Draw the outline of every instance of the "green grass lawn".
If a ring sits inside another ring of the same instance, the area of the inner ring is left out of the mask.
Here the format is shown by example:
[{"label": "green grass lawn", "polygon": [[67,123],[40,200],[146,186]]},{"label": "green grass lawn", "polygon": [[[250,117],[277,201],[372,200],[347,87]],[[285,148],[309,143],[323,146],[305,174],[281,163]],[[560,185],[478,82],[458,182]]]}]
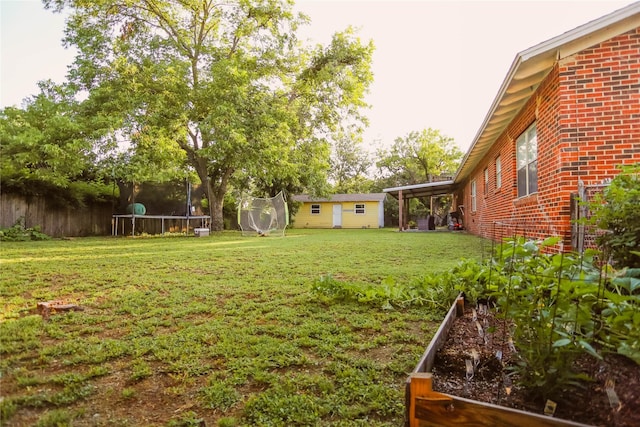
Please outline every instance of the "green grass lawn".
[{"label": "green grass lawn", "polygon": [[[419,359],[441,319],[423,307],[388,310],[365,304],[326,301],[310,291],[320,277],[330,275],[338,281],[376,285],[389,276],[401,283],[454,266],[461,258],[480,258],[485,247],[480,239],[460,233],[399,233],[391,229],[376,230],[289,230],[284,238],[241,237],[239,233],[227,232],[209,237],[121,238],[93,238],[22,243],[1,243],[0,312],[0,404],[3,426],[39,425],[110,426],[185,426],[192,425],[223,426],[262,425],[399,426],[403,424],[405,379]],[[83,311],[52,314],[46,321],[34,311],[38,302],[61,299],[82,306]]]}]

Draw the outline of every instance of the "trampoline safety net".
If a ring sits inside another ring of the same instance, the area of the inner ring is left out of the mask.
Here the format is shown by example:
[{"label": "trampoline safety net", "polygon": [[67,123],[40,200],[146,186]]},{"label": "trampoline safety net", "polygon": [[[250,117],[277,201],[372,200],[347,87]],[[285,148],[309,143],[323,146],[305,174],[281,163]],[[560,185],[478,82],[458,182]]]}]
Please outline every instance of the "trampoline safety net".
[{"label": "trampoline safety net", "polygon": [[275,196],[271,198],[262,198],[250,196],[243,196],[239,204],[238,211],[238,222],[242,231],[243,236],[266,236],[271,235],[284,236],[285,230],[289,223],[288,212],[288,208],[282,191]]}]

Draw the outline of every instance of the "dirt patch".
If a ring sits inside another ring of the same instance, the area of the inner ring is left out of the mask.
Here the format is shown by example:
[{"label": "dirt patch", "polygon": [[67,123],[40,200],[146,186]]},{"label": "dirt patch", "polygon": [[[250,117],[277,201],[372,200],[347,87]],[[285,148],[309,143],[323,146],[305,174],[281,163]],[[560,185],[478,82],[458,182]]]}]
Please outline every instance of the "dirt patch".
[{"label": "dirt patch", "polygon": [[[125,371],[119,370],[113,374],[102,377],[92,383],[93,391],[90,396],[64,408],[70,414],[75,414],[73,425],[78,426],[141,425],[152,426],[165,426],[169,420],[179,418],[193,409],[197,409],[200,416],[206,419],[206,425],[216,425],[216,420],[221,415],[199,406],[195,391],[204,384],[206,378],[199,378],[191,384],[185,385],[183,381],[173,378],[169,375],[158,375],[136,382],[131,382],[125,375]],[[43,414],[43,408],[22,409],[11,418],[7,426],[35,425]],[[44,412],[52,411],[54,407],[48,405]]]},{"label": "dirt patch", "polygon": [[[433,370],[433,390],[456,396],[542,414],[546,403],[532,400],[525,389],[516,386],[517,379],[505,380],[506,371],[504,367],[515,361],[514,349],[503,332],[507,325],[490,311],[484,315],[476,314],[476,321],[473,320],[473,311],[467,308],[464,316],[456,319],[444,345],[436,355]],[[556,400],[557,408],[554,417],[596,426],[628,427],[640,426],[640,366],[630,359],[614,354],[606,354],[603,361],[585,355],[576,362],[576,369],[589,375],[593,380],[571,390]],[[611,381],[621,405],[612,408],[607,394],[607,381]],[[473,375],[467,373],[467,360],[475,360],[476,367]],[[485,328],[489,324],[491,333],[483,336],[478,332],[478,322]]]}]

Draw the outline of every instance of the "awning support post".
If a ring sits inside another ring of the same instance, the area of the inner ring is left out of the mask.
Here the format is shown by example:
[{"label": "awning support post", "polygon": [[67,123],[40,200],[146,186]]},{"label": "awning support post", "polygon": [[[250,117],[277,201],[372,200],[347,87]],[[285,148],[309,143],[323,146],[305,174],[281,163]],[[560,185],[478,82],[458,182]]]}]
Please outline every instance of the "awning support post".
[{"label": "awning support post", "polygon": [[403,228],[404,220],[404,208],[403,210],[404,204],[402,190],[399,190],[398,194],[399,208],[399,231],[403,231],[404,227]]}]

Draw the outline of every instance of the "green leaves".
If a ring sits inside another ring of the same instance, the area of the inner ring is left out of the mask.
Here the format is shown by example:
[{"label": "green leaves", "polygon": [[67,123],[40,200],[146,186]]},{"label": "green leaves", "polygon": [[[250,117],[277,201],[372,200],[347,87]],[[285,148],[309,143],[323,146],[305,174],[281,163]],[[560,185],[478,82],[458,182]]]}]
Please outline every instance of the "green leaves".
[{"label": "green leaves", "polygon": [[[378,284],[362,284],[337,281],[330,276],[323,276],[314,282],[311,290],[315,295],[326,297],[333,301],[363,303],[389,310],[411,307],[428,307],[435,318],[445,315],[461,291],[474,295],[471,286],[465,286],[456,274],[444,271],[413,279],[407,283],[400,283],[391,277],[387,277]],[[474,266],[474,261],[462,262],[455,268],[459,271],[465,270],[467,266]]]},{"label": "green leaves", "polygon": [[426,181],[431,181],[443,174],[452,174],[456,169],[459,161],[463,155],[452,139],[443,135],[437,130],[429,128],[418,132],[411,132],[405,137],[396,138],[390,150],[378,152],[379,159],[377,166],[383,173],[395,175],[396,185],[404,185],[420,183]]},{"label": "green leaves", "polygon": [[617,268],[627,267],[640,268],[640,208],[640,164],[626,166],[622,166],[621,171],[612,181],[609,186],[590,203],[589,207],[592,213],[592,221],[600,228],[609,232],[599,234],[596,241],[603,249],[606,255],[610,255],[616,263]]},{"label": "green leaves", "polygon": [[79,176],[92,160],[87,152],[91,149],[91,141],[83,137],[83,133],[75,115],[75,105],[66,99],[56,99],[56,88],[52,86],[43,88],[43,92],[31,100],[25,110],[10,107],[3,110],[0,116],[0,171],[3,184],[11,186],[23,181],[44,181],[64,188],[70,181]]},{"label": "green leaves", "polygon": [[41,232],[39,227],[27,228],[24,225],[24,217],[21,217],[19,221],[12,227],[0,229],[0,241],[26,241],[49,240],[51,237]]},{"label": "green leaves", "polygon": [[464,281],[460,289],[470,289],[476,294],[494,297],[499,311],[513,326],[511,334],[518,353],[516,363],[508,368],[517,373],[520,383],[533,393],[543,397],[551,396],[585,380],[584,374],[575,371],[574,361],[583,353],[601,360],[603,352],[614,351],[640,361],[640,314],[637,309],[640,299],[638,283],[640,269],[628,268],[617,271],[609,265],[600,265],[596,252],[588,251],[583,256],[573,253],[547,253],[542,249],[557,244],[559,238],[550,238],[543,241],[529,241],[520,237],[506,240],[498,248],[495,255],[477,275],[457,273]]},{"label": "green leaves", "polygon": [[168,161],[176,158],[178,166],[184,168],[183,161],[195,170],[207,190],[213,229],[222,229],[222,201],[232,185],[238,189],[274,194],[282,190],[297,192],[308,189],[317,192],[323,189],[329,158],[328,143],[343,122],[360,123],[364,120],[359,110],[365,106],[364,97],[372,78],[370,68],[373,46],[361,42],[350,29],[335,35],[330,45],[312,50],[299,44],[294,34],[304,18],[294,15],[292,2],[236,1],[221,3],[199,0],[184,2],[145,0],[121,3],[68,0],[49,0],[46,5],[61,10],[65,5],[71,9],[66,31],[68,43],[75,45],[79,52],[70,75],[74,84],[88,92],[91,105],[101,113],[112,114],[122,120],[111,130],[133,146],[131,154],[114,160],[125,166],[124,176],[134,181],[157,180],[156,172],[177,167]]}]

